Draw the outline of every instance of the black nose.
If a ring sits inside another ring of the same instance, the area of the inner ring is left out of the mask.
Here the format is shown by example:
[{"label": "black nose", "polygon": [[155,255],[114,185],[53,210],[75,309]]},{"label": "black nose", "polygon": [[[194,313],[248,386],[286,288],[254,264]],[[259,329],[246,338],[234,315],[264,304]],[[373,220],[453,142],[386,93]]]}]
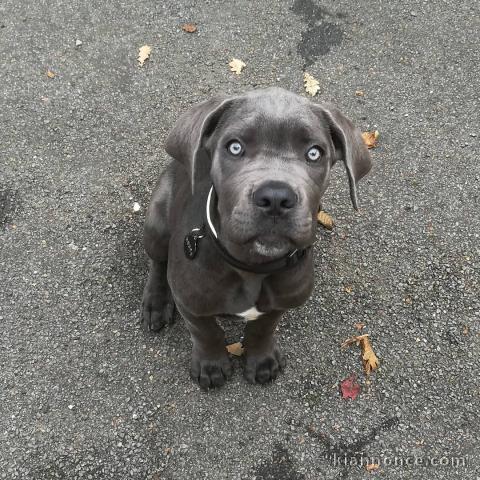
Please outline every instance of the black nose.
[{"label": "black nose", "polygon": [[291,187],[286,183],[278,181],[268,181],[261,185],[253,194],[253,200],[254,204],[263,210],[267,215],[277,216],[285,214],[297,204],[297,196]]}]

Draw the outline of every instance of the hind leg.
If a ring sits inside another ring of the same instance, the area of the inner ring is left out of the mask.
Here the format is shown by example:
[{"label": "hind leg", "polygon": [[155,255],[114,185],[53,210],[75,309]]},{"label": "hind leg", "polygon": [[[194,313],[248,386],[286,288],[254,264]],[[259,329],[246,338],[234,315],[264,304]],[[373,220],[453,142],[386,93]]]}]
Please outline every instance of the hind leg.
[{"label": "hind leg", "polygon": [[172,295],[167,279],[168,247],[170,238],[169,223],[169,211],[171,200],[173,178],[171,170],[168,166],[161,176],[152,197],[147,213],[145,222],[144,239],[145,249],[151,260],[149,275],[144,289],[142,305],[142,319],[144,329],[148,331],[158,331],[165,325],[173,322],[174,312],[175,307]]}]

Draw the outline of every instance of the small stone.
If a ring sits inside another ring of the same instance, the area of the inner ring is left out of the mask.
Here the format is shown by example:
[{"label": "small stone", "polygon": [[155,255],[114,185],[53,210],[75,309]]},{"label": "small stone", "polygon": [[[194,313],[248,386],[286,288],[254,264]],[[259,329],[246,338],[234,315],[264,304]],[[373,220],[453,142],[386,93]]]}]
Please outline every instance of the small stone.
[{"label": "small stone", "polygon": [[73,241],[68,245],[69,247],[70,248],[75,251],[78,250],[79,247],[76,245],[75,245]]},{"label": "small stone", "polygon": [[71,410],[75,409],[74,408],[74,406],[75,405],[72,404],[68,405],[68,408]]},{"label": "small stone", "polygon": [[133,207],[133,211],[135,212],[139,212],[141,208],[140,204],[138,202],[134,202]]},{"label": "small stone", "polygon": [[411,16],[416,17],[417,15],[418,14],[414,11],[411,11],[410,14]]},{"label": "small stone", "polygon": [[83,43],[81,40],[77,39],[75,43],[75,46],[78,47],[82,45]]}]

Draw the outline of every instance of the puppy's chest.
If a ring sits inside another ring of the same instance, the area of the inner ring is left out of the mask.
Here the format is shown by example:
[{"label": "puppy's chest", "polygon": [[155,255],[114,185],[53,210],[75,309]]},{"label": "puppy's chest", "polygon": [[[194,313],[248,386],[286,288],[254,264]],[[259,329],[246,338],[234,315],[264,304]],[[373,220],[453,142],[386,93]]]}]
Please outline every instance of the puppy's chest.
[{"label": "puppy's chest", "polygon": [[227,300],[223,305],[224,309],[222,313],[228,315],[237,317],[247,321],[254,321],[266,313],[287,307],[281,304],[281,297],[273,293],[267,283],[258,282],[244,282],[231,292]]},{"label": "puppy's chest", "polygon": [[256,306],[253,306],[248,309],[242,312],[236,313],[235,316],[243,319],[247,321],[251,321],[255,320],[260,316],[265,313],[258,310]]},{"label": "puppy's chest", "polygon": [[253,281],[255,282],[241,282],[236,285],[232,285],[231,291],[227,293],[227,298],[222,299],[219,303],[223,303],[221,307],[219,306],[222,311],[221,315],[232,316],[238,317],[247,321],[253,321],[266,312],[259,309],[258,306],[259,301],[262,296],[262,286],[261,282]]}]

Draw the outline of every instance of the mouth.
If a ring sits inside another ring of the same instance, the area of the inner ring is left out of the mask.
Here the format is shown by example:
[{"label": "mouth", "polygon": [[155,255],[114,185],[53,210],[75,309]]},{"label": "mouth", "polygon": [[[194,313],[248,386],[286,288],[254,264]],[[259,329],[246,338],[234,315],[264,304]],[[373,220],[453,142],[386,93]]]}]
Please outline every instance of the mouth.
[{"label": "mouth", "polygon": [[288,240],[284,238],[270,235],[265,235],[256,238],[253,242],[253,253],[265,258],[272,259],[280,257],[286,255],[292,248],[292,243]]}]

